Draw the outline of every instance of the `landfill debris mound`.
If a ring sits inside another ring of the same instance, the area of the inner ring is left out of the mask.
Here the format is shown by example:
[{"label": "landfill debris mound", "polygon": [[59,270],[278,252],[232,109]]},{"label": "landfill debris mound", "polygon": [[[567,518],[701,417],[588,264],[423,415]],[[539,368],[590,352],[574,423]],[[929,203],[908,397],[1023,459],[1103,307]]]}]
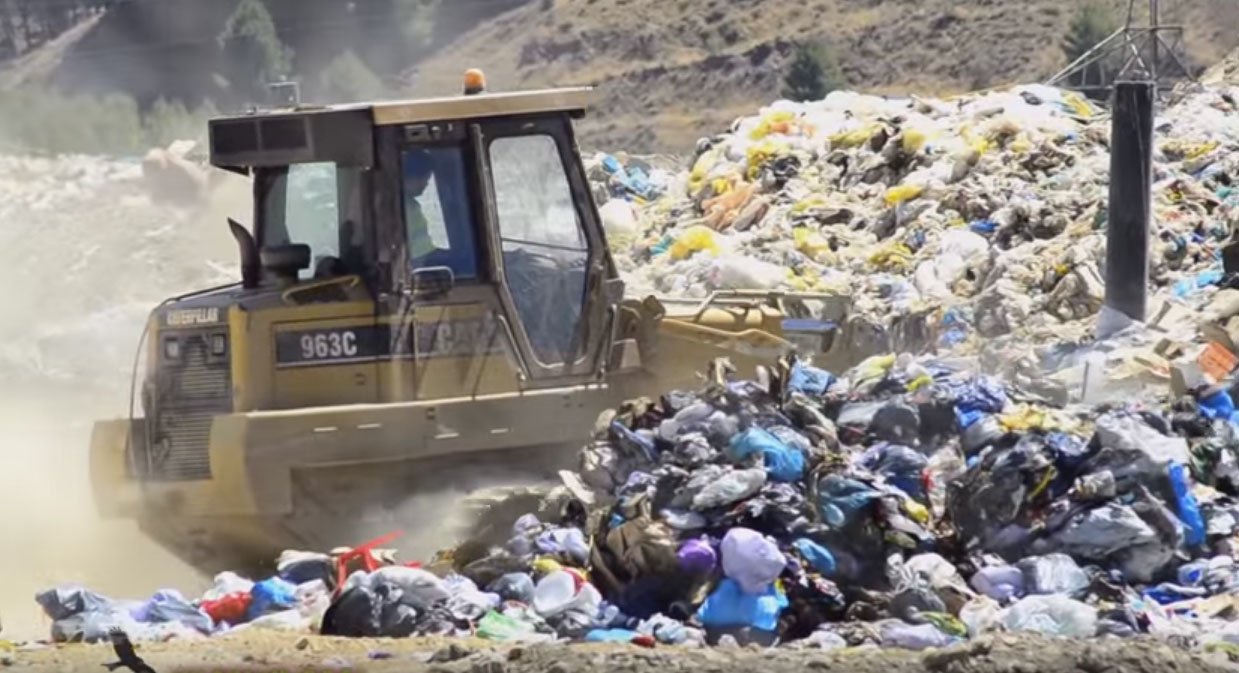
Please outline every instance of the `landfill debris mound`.
[{"label": "landfill debris mound", "polygon": [[827,372],[801,361],[781,362],[748,381],[715,362],[705,388],[631,402],[604,415],[575,472],[492,545],[472,540],[420,566],[382,549],[390,537],[332,552],[288,551],[267,579],[224,574],[198,599],[167,589],[142,602],[118,601],[70,584],[38,595],[57,641],[100,640],[117,627],[137,641],[271,630],[354,637],[473,636],[505,643],[572,641],[727,646],[746,643],[827,650],[869,645],[914,650],[949,647],[999,630],[1072,637],[1150,638],[1192,652],[1239,656],[1234,537],[1239,533],[1239,419],[1231,392],[1239,335],[1239,290],[1223,259],[1234,219],[1235,99],[1225,86],[1194,90],[1159,115],[1155,156],[1153,307],[1148,320],[1096,341],[1092,328],[1102,300],[1108,125],[1104,114],[1081,98],[1034,85],[946,101],[894,100],[840,93],[808,105],[780,102],[702,144],[688,172],[619,155],[596,157],[590,166],[611,243],[635,296],[648,292],[700,297],[726,287],[846,291],[874,355],[847,372]]},{"label": "landfill debris mound", "polygon": [[1051,407],[1011,385],[927,358],[879,356],[839,376],[790,359],[752,381],[735,378],[724,362],[713,363],[711,383],[698,392],[671,391],[657,400],[638,399],[601,415],[593,440],[581,450],[579,471],[562,475],[564,485],[546,496],[539,511],[518,517],[503,545],[466,542],[422,568],[380,548],[395,535],[331,553],[288,551],[277,561],[277,574],[257,582],[224,572],[199,600],[165,589],[144,602],[118,602],[74,585],[52,588],[38,596],[58,641],[99,640],[121,627],[135,640],[203,636],[254,628],[358,637],[469,636],[506,643],[572,641],[701,646],[757,644],[828,650],[870,645],[914,650],[947,647],[997,631],[1029,632],[1046,636],[1149,638],[1194,651],[1239,654],[1239,621],[1233,621],[1239,587],[1233,544],[1239,529],[1236,411],[1228,390],[1219,387],[1163,405]]}]

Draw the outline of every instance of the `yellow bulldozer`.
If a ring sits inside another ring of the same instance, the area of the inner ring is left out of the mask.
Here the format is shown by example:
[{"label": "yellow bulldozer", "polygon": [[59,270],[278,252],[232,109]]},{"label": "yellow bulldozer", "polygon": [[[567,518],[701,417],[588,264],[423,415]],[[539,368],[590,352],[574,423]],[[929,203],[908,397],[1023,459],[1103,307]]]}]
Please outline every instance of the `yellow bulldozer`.
[{"label": "yellow bulldozer", "polygon": [[406,533],[397,543],[405,553],[424,554],[442,543],[447,520],[471,493],[498,486],[551,483],[589,437],[600,412],[634,397],[699,386],[707,363],[723,356],[745,371],[796,350],[838,370],[865,354],[838,329],[848,319],[845,296],[733,290],[690,301],[625,297],[574,136],[573,121],[586,113],[592,91],[579,88],[489,94],[474,82],[462,96],[369,104],[284,107],[210,121],[210,164],[249,177],[253,191],[252,223],[227,222],[239,248],[240,282],[168,299],[152,311],[135,368],[129,418],[97,422],[92,434],[91,473],[96,502],[104,516],[135,518],[146,533],[203,572],[260,567],[288,547],[319,550],[357,543],[398,528]]}]

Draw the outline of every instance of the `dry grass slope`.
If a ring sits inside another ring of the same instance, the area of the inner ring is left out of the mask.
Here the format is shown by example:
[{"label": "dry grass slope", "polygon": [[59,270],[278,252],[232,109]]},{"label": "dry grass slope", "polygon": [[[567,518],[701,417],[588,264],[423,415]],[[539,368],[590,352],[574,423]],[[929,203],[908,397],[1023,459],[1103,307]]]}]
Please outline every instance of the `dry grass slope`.
[{"label": "dry grass slope", "polygon": [[[585,126],[587,144],[645,151],[682,149],[779,95],[781,71],[796,40],[827,40],[835,46],[850,87],[880,93],[949,93],[1018,81],[1039,81],[1066,63],[1059,44],[1079,0],[550,0],[531,2],[479,25],[423,64],[414,83],[416,95],[455,92],[465,66],[484,67],[495,89],[584,84],[599,85],[602,98],[594,119]],[[1165,21],[1185,24],[1189,52],[1196,63],[1212,64],[1239,43],[1239,4],[1231,0],[1162,0]]]}]

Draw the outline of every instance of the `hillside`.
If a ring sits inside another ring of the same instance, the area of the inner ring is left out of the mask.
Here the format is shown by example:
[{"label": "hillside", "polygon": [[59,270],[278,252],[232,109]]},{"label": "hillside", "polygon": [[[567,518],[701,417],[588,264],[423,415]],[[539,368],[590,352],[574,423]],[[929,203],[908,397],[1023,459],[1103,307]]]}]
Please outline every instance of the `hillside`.
[{"label": "hillside", "polygon": [[[645,151],[686,149],[700,136],[723,129],[737,116],[779,96],[781,73],[796,40],[823,40],[835,46],[849,88],[875,92],[951,93],[1012,82],[1041,80],[1066,64],[1060,45],[1078,0],[633,0],[549,0],[530,3],[482,23],[421,64],[410,83],[417,95],[456,91],[465,64],[485,68],[493,89],[584,84],[599,85],[601,97],[594,119],[585,126],[587,144]],[[1239,43],[1239,5],[1230,0],[1163,0],[1163,22],[1184,24],[1189,53],[1195,64],[1210,65]]]}]

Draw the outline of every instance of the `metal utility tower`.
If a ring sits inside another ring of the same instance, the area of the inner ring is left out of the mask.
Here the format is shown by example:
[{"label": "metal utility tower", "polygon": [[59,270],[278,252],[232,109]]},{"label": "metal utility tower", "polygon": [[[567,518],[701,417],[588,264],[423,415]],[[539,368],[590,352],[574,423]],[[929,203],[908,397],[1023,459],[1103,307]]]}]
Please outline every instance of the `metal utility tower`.
[{"label": "metal utility tower", "polygon": [[[1108,94],[1117,80],[1148,81],[1157,84],[1160,91],[1168,91],[1172,82],[1180,77],[1193,78],[1193,74],[1180,57],[1183,43],[1183,27],[1179,25],[1168,25],[1161,22],[1160,0],[1147,0],[1148,8],[1147,25],[1137,25],[1143,17],[1138,17],[1137,0],[1128,0],[1127,14],[1125,24],[1047,81],[1050,85],[1064,86],[1092,94]],[[1097,68],[1092,66],[1104,64],[1120,64],[1119,68]],[[1078,74],[1081,78],[1073,84],[1069,81]]]}]

